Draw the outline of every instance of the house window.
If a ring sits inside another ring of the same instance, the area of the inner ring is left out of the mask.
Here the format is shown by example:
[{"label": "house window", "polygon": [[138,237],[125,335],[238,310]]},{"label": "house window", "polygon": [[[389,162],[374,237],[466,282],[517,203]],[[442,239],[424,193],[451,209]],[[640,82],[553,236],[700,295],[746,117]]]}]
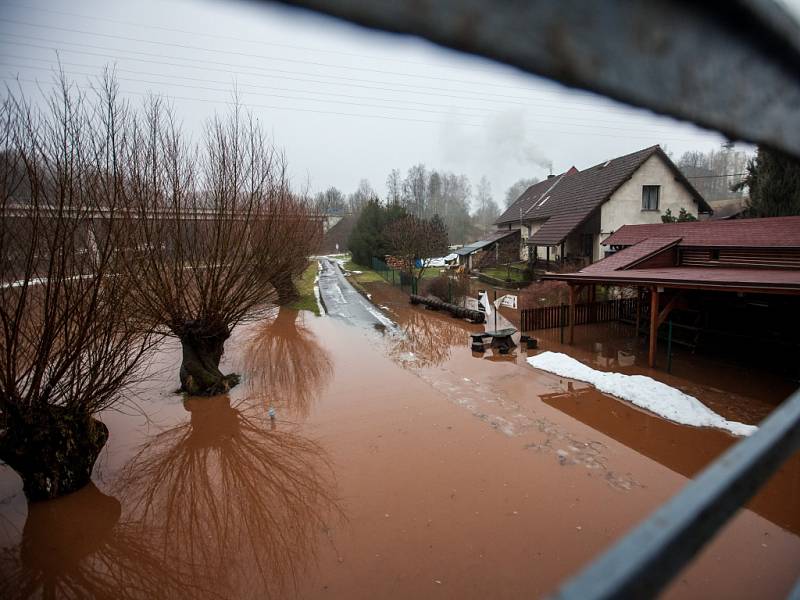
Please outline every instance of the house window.
[{"label": "house window", "polygon": [[642,210],[658,210],[659,206],[660,185],[644,185],[642,189]]},{"label": "house window", "polygon": [[710,252],[710,260],[715,261],[719,261],[720,257],[720,250],[718,249],[711,249]]}]

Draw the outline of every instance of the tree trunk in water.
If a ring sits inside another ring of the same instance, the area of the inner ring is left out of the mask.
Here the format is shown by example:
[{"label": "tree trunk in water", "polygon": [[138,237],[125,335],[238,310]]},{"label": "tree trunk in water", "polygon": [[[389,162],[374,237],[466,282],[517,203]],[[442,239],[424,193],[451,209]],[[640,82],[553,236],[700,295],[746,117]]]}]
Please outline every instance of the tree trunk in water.
[{"label": "tree trunk in water", "polygon": [[235,374],[224,375],[219,369],[219,365],[224,349],[224,344],[231,334],[225,326],[210,327],[196,321],[189,323],[183,327],[179,335],[182,344],[183,358],[180,371],[181,391],[194,395],[210,396],[225,393],[239,382],[239,376]]},{"label": "tree trunk in water", "polygon": [[271,282],[277,291],[278,297],[278,304],[282,306],[289,304],[297,300],[300,296],[290,273],[282,276],[277,277]]},{"label": "tree trunk in water", "polygon": [[30,502],[48,500],[77,491],[90,482],[93,467],[108,437],[108,429],[103,423],[85,414],[78,414],[64,407],[52,406],[28,415],[6,415],[5,431],[0,437],[0,458],[15,470],[23,480],[24,492]]}]

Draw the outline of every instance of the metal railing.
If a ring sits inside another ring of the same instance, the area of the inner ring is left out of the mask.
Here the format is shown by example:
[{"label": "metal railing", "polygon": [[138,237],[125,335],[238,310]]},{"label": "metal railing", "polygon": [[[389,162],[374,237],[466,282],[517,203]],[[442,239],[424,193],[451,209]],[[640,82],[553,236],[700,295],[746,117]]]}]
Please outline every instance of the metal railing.
[{"label": "metal railing", "polygon": [[[718,531],[800,447],[800,389],[764,420],[755,433],[733,446],[709,466],[677,495],[661,507],[634,530],[555,593],[553,598],[563,600],[594,600],[622,598],[650,598],[656,595],[702,548]],[[800,598],[799,580],[789,598]]]}]

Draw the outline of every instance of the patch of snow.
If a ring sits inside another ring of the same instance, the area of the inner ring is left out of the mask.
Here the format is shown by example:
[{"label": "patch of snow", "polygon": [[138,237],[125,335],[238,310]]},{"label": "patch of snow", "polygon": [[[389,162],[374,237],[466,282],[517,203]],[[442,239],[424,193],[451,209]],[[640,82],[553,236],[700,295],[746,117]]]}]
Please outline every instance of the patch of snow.
[{"label": "patch of snow", "polygon": [[349,271],[349,273],[358,274],[362,274],[363,272],[364,271],[356,270],[351,270],[353,271]]},{"label": "patch of snow", "polygon": [[319,274],[315,277],[313,289],[316,301],[320,315],[327,315],[326,311],[322,303],[320,293],[318,282],[319,282]]},{"label": "patch of snow", "polygon": [[726,430],[735,435],[746,436],[756,431],[758,427],[733,421],[728,421],[693,397],[675,388],[646,376],[598,371],[565,354],[547,351],[527,359],[528,363],[534,367],[565,377],[590,383],[601,392],[623,399],[676,423],[699,427],[712,427]]}]

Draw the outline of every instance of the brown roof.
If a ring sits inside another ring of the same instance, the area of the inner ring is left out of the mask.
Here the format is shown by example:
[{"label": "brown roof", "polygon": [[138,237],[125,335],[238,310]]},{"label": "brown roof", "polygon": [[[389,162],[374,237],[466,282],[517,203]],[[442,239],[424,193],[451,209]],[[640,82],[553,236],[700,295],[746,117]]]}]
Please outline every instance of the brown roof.
[{"label": "brown roof", "polygon": [[681,237],[680,246],[748,247],[753,248],[780,247],[800,248],[800,216],[748,219],[636,225],[625,225],[603,241],[603,245],[631,246],[649,238],[658,237]]},{"label": "brown roof", "polygon": [[617,270],[628,269],[634,266],[649,257],[679,243],[682,239],[679,237],[665,237],[663,238],[652,238],[646,239],[634,245],[617,252],[602,260],[591,264],[581,270],[581,273],[590,273],[595,272],[604,273]]},{"label": "brown roof", "polygon": [[495,222],[499,225],[530,220],[547,219],[540,229],[529,239],[529,243],[541,245],[558,245],[572,231],[586,220],[596,208],[604,202],[649,158],[654,155],[660,156],[693,195],[702,211],[710,210],[708,206],[659,146],[654,146],[604,162],[582,171],[574,169],[555,177],[535,184],[526,190]]}]

